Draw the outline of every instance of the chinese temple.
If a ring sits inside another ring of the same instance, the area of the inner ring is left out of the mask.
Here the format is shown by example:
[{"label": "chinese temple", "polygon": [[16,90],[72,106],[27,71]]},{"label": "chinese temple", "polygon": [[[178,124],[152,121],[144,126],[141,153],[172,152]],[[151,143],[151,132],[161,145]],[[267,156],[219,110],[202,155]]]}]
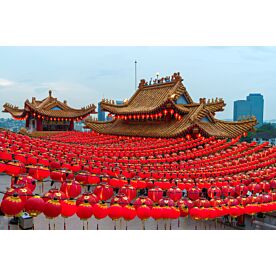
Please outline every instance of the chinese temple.
[{"label": "chinese temple", "polygon": [[26,120],[26,129],[28,132],[43,131],[70,131],[74,130],[74,121],[80,121],[87,117],[88,115],[96,113],[95,110],[96,106],[92,104],[82,108],[78,109],[73,108],[69,106],[65,100],[62,102],[52,96],[52,92],[50,89],[48,97],[42,100],[38,100],[33,96],[31,103],[28,99],[25,101],[24,108],[21,109],[6,102],[3,106],[4,110],[2,111],[10,113],[15,120]]},{"label": "chinese temple", "polygon": [[167,138],[171,137],[188,136],[197,137],[201,136],[208,137],[213,136],[219,138],[231,138],[243,135],[252,130],[257,123],[256,117],[249,117],[240,121],[230,122],[217,119],[215,117],[216,112],[223,111],[225,106],[223,99],[219,98],[206,100],[205,98],[200,98],[198,102],[194,102],[183,84],[183,80],[179,73],[175,73],[171,76],[148,82],[141,80],[137,90],[129,100],[125,100],[123,104],[117,104],[112,100],[102,99],[101,104],[102,110],[109,112],[113,120],[106,122],[101,122],[90,119],[85,120],[86,127],[96,132],[104,134],[133,136],[150,137],[162,137]]}]

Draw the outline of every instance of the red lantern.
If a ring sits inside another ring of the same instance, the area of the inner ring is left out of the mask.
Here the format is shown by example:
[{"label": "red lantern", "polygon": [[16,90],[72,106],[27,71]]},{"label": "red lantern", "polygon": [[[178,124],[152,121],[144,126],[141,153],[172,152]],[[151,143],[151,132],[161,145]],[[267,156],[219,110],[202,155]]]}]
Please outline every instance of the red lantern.
[{"label": "red lantern", "polygon": [[180,188],[176,187],[171,187],[173,188],[168,189],[167,193],[168,197],[172,199],[173,201],[177,201],[181,199],[182,195],[182,190]]},{"label": "red lantern", "polygon": [[151,210],[151,217],[156,220],[158,220],[162,218],[163,218],[163,208],[158,205],[157,206],[153,206]]},{"label": "red lantern", "polygon": [[137,213],[137,215],[142,221],[143,219],[143,221],[148,219],[151,215],[151,208],[148,206],[144,204],[140,206],[136,209]]},{"label": "red lantern", "polygon": [[45,202],[40,196],[36,195],[26,200],[24,208],[27,213],[29,213],[30,216],[35,217],[39,215],[39,214],[43,212],[45,204]]},{"label": "red lantern", "polygon": [[17,195],[19,194],[14,193],[13,195],[9,196],[8,196],[2,200],[1,207],[2,212],[7,216],[20,216],[21,213],[24,207],[24,201]]},{"label": "red lantern", "polygon": [[50,175],[50,170],[46,167],[38,165],[39,166],[31,166],[29,170],[29,175],[30,175],[34,178],[39,181],[43,181],[42,180],[49,177]]},{"label": "red lantern", "polygon": [[64,193],[55,188],[52,188],[54,189],[50,189],[47,193],[46,192],[43,196],[44,201],[48,201],[48,200],[56,198],[58,200],[62,200],[66,199],[66,197]]},{"label": "red lantern", "polygon": [[5,170],[7,174],[13,176],[17,176],[22,173],[24,172],[25,168],[24,169],[24,164],[20,162],[13,161],[6,164]]},{"label": "red lantern", "polygon": [[131,205],[128,205],[124,206],[122,210],[122,214],[123,218],[127,221],[133,220],[136,216],[136,209]]},{"label": "red lantern", "polygon": [[118,204],[123,207],[124,206],[128,205],[130,202],[130,201],[126,195],[122,194],[118,194],[114,197],[113,197],[110,203],[112,205],[116,203],[117,204]]},{"label": "red lantern", "polygon": [[101,200],[105,201],[110,199],[113,195],[114,194],[113,189],[110,185],[106,184],[102,184],[104,185],[99,185],[95,187],[94,192],[95,195],[97,195],[97,197]]},{"label": "red lantern", "polygon": [[120,205],[116,203],[115,204],[110,206],[108,209],[108,215],[112,220],[116,220],[122,217],[122,211],[123,213],[122,208],[124,208]]},{"label": "red lantern", "polygon": [[61,209],[62,209],[60,201],[56,198],[48,200],[46,203],[45,203],[43,212],[46,217],[50,219],[52,219],[58,217],[61,213]]},{"label": "red lantern", "polygon": [[134,201],[134,206],[136,209],[137,211],[137,208],[143,205],[146,205],[150,207],[151,209],[153,205],[153,201],[148,197],[144,196],[141,196]]},{"label": "red lantern", "polygon": [[208,196],[211,198],[220,197],[221,195],[221,190],[217,187],[213,186],[209,188],[207,192],[208,192]]},{"label": "red lantern", "polygon": [[163,196],[163,191],[162,189],[158,187],[155,187],[148,190],[148,197],[154,202],[158,202]]},{"label": "red lantern", "polygon": [[96,203],[93,207],[93,209],[94,215],[96,219],[101,219],[105,218],[108,214],[108,208],[107,204],[100,203]]},{"label": "red lantern", "polygon": [[200,194],[201,190],[197,187],[192,187],[194,188],[190,188],[188,191],[188,196],[191,200],[195,200],[199,199]]},{"label": "red lantern", "polygon": [[126,185],[121,188],[120,187],[119,193],[125,194],[131,202],[135,197],[136,199],[137,194],[136,189],[130,185],[128,184]]},{"label": "red lantern", "polygon": [[82,220],[88,220],[93,214],[93,207],[86,199],[84,202],[77,206],[76,215]]},{"label": "red lantern", "polygon": [[87,192],[83,194],[77,198],[76,205],[80,205],[80,204],[85,202],[86,201],[92,205],[92,206],[99,202],[99,200],[97,196],[97,195]]},{"label": "red lantern", "polygon": [[77,207],[76,202],[77,201],[69,199],[67,200],[63,200],[61,203],[62,208],[61,211],[61,215],[65,218],[67,218],[73,216],[76,212]]},{"label": "red lantern", "polygon": [[81,191],[81,186],[78,181],[72,180],[74,181],[69,181],[63,182],[60,188],[60,191],[64,193],[67,198],[74,198],[80,195]]}]

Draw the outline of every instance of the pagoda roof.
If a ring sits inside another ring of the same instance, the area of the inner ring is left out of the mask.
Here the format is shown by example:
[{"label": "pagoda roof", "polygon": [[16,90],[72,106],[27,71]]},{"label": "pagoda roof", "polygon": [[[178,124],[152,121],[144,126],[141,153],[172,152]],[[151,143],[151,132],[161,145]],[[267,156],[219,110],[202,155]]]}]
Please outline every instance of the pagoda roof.
[{"label": "pagoda roof", "polygon": [[197,127],[203,131],[206,136],[215,136],[218,138],[233,138],[251,130],[257,123],[255,116],[246,120],[235,122],[228,122],[216,119],[211,115],[209,116],[210,122],[201,121],[199,116],[194,117],[198,112],[198,107],[190,108],[189,113],[183,116],[181,120],[161,121],[158,120],[154,121],[126,121],[117,119],[112,121],[104,122],[89,120],[85,120],[86,127],[103,134],[132,136],[165,138],[176,137],[188,133],[190,129]]},{"label": "pagoda roof", "polygon": [[[240,135],[253,129],[257,122],[256,118],[252,117],[245,120],[234,122],[228,122],[216,119],[214,114],[218,111],[223,111],[225,106],[223,99],[217,99],[208,100],[201,98],[198,103],[194,102],[182,83],[182,79],[179,73],[174,73],[171,78],[167,77],[152,85],[148,85],[144,80],[141,81],[138,89],[130,99],[129,101],[121,105],[116,105],[112,102],[105,100],[101,102],[102,109],[118,115],[122,114],[127,115],[127,114],[152,113],[161,108],[173,108],[182,115],[180,120],[173,119],[169,120],[127,120],[117,119],[107,122],[100,122],[89,119],[85,121],[86,127],[103,134],[154,137],[175,137],[190,131],[193,128],[198,128],[207,136],[214,136],[222,138],[232,138]],[[177,101],[180,96],[184,96],[184,101]]]},{"label": "pagoda roof", "polygon": [[4,109],[3,112],[8,112],[13,116],[18,118],[21,117],[25,117],[28,112],[34,112],[43,116],[51,117],[68,118],[75,118],[79,117],[86,116],[92,113],[95,113],[96,106],[92,104],[88,105],[88,106],[77,109],[68,106],[66,101],[62,102],[52,96],[52,92],[49,90],[49,96],[42,100],[36,100],[33,96],[32,101],[26,100],[25,102],[24,109],[21,109],[8,103],[3,104]]},{"label": "pagoda roof", "polygon": [[[152,84],[148,84],[145,80],[141,80],[138,89],[134,94],[128,101],[123,104],[114,104],[114,101],[102,100],[101,104],[101,108],[106,111],[116,114],[125,114],[146,113],[150,113],[155,111],[159,108],[166,103],[170,103],[175,105],[175,101],[182,95],[184,96],[188,104],[193,104],[193,101],[183,84],[182,79],[179,73],[175,73],[171,78],[167,80],[163,78],[157,81],[159,83]],[[184,113],[189,111],[183,106],[179,105],[179,107]]]}]

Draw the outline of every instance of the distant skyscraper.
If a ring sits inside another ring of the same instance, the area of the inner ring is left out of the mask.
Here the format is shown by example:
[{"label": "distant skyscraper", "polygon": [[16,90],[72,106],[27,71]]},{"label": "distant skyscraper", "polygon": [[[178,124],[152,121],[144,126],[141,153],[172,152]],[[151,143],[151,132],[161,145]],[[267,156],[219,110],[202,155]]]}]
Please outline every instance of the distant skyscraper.
[{"label": "distant skyscraper", "polygon": [[[106,116],[106,112],[102,111],[100,104],[100,101],[98,104],[98,121],[108,121],[113,119],[110,116],[109,118],[107,114]],[[118,106],[118,104],[122,104],[125,103],[121,100],[117,100],[115,101]]]},{"label": "distant skyscraper", "polygon": [[246,100],[238,100],[234,102],[234,121],[238,121],[238,120],[242,119],[243,116],[250,116],[254,115],[258,122],[257,128],[263,125],[263,119],[264,101],[263,96],[259,93],[251,93],[247,96]]},{"label": "distant skyscraper", "polygon": [[100,104],[100,101],[98,104],[98,121],[105,121],[105,113],[106,112],[102,111]]}]

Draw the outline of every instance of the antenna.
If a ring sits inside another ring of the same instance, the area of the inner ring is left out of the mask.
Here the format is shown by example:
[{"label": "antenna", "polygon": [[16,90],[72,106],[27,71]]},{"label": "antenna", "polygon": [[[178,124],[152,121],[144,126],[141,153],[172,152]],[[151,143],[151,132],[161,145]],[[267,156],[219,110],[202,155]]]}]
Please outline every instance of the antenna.
[{"label": "antenna", "polygon": [[135,62],[135,91],[137,88],[137,61],[135,60],[134,64]]}]

